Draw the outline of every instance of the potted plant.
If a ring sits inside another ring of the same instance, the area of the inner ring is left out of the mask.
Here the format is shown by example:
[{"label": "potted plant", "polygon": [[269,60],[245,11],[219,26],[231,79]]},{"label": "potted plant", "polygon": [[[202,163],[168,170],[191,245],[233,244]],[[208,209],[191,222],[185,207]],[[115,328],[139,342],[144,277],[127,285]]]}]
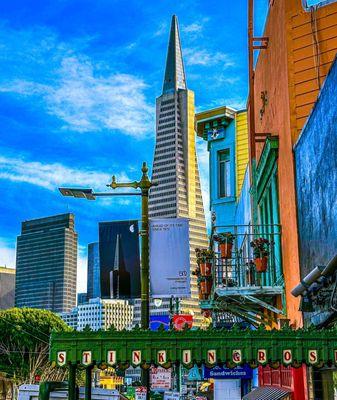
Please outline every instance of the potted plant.
[{"label": "potted plant", "polygon": [[197,259],[197,263],[200,269],[200,274],[203,276],[211,276],[212,274],[212,262],[214,255],[214,254],[213,250],[209,249],[202,249],[196,248],[195,250]]},{"label": "potted plant", "polygon": [[220,233],[214,236],[213,239],[217,242],[219,243],[219,249],[221,254],[221,258],[227,259],[232,257],[232,250],[233,244],[235,237],[231,232],[226,232],[224,233]]},{"label": "potted plant", "polygon": [[206,297],[207,299],[211,292],[213,281],[212,277],[210,276],[200,276],[198,279],[199,293],[205,297]]},{"label": "potted plant", "polygon": [[264,238],[258,238],[253,240],[250,244],[253,249],[254,258],[254,262],[256,270],[259,273],[267,271],[269,253],[270,241]]}]

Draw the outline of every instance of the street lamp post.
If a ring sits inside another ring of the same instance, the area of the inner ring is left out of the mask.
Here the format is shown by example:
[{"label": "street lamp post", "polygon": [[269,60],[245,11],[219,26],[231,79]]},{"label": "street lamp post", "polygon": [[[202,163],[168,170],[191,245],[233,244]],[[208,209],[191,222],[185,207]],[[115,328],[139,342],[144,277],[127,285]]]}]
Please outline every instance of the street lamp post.
[{"label": "street lamp post", "polygon": [[[141,193],[94,193],[92,189],[68,188],[58,188],[63,196],[70,196],[78,198],[85,198],[88,200],[94,200],[98,197],[140,195],[142,200],[141,201],[142,214],[141,219],[141,228],[140,232],[141,240],[141,329],[149,329],[149,232],[148,201],[149,191],[152,186],[156,186],[157,184],[150,181],[148,174],[148,168],[146,162],[143,162],[142,169],[142,176],[139,182],[137,181],[125,183],[116,183],[116,176],[112,176],[112,182],[106,185],[112,189],[123,188],[129,188],[140,189]],[[142,385],[149,387],[149,370],[143,370],[142,377]],[[86,387],[89,387],[89,382],[86,382]]]}]

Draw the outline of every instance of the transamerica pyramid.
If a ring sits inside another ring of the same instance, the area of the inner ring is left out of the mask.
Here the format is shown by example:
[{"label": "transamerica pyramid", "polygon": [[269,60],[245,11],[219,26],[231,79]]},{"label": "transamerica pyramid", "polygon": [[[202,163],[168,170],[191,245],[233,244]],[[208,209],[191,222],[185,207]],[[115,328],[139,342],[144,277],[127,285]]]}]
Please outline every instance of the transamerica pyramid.
[{"label": "transamerica pyramid", "polygon": [[[159,185],[151,189],[149,200],[149,218],[169,218],[184,217],[190,220],[190,248],[191,272],[196,268],[195,247],[207,247],[208,243],[196,153],[194,121],[195,114],[194,105],[194,92],[187,89],[179,32],[177,17],[173,15],[171,26],[162,95],[156,99],[156,142],[152,175],[152,180]],[[198,291],[196,277],[191,274],[191,298],[181,300],[181,313],[188,313],[193,312],[195,325],[199,325],[202,319],[198,302]]]}]

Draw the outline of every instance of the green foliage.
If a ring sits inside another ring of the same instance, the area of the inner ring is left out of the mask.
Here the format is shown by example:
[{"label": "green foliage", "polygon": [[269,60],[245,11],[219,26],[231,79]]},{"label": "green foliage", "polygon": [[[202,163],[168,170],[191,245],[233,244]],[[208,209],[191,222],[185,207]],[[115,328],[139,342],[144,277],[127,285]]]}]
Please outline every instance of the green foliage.
[{"label": "green foliage", "polygon": [[197,263],[199,264],[203,262],[208,262],[213,259],[214,255],[214,251],[210,249],[200,248],[196,248],[195,251],[197,259]]},{"label": "green foliage", "polygon": [[33,383],[36,375],[43,377],[47,370],[55,372],[48,361],[49,349],[49,339],[51,331],[62,332],[71,330],[60,317],[50,311],[26,308],[13,308],[4,311],[0,311],[0,372],[4,372],[9,377],[19,384],[24,383]]},{"label": "green foliage", "polygon": [[213,236],[213,240],[221,244],[227,243],[229,244],[233,244],[235,239],[235,235],[234,235],[230,232],[226,232],[224,233],[218,233],[218,234]]}]

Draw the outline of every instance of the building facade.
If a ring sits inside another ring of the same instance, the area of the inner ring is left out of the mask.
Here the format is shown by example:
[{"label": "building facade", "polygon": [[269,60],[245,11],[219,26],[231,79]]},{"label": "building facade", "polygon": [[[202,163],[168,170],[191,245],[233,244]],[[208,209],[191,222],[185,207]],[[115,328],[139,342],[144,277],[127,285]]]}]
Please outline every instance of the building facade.
[{"label": "building facade", "polygon": [[102,299],[96,298],[98,299],[90,299],[88,303],[79,305],[69,312],[60,314],[61,318],[72,328],[81,331],[88,327],[94,331],[101,329],[106,331],[112,327],[118,330],[131,329],[134,317],[133,306],[126,300]]},{"label": "building facade", "polygon": [[295,183],[293,148],[317,98],[318,94],[337,51],[336,31],[337,21],[337,2],[316,2],[315,7],[309,7],[301,0],[269,2],[269,11],[263,36],[269,39],[267,48],[260,51],[256,64],[254,80],[255,130],[256,137],[257,163],[265,157],[260,156],[266,148],[263,137],[272,136],[278,149],[274,149],[277,156],[277,171],[275,177],[277,184],[277,197],[274,201],[274,207],[278,209],[280,223],[282,227],[282,259],[285,287],[285,297],[287,308],[287,316],[293,325],[300,326],[304,323],[299,308],[299,300],[291,295],[291,289],[301,280],[298,239],[297,210]]},{"label": "building facade", "polygon": [[[195,248],[202,247],[207,247],[208,242],[206,232],[206,228],[196,152],[194,120],[194,93],[187,88],[177,18],[173,15],[169,41],[162,95],[156,99],[156,142],[152,175],[152,180],[159,185],[151,189],[149,200],[149,218],[155,218],[184,217],[190,220],[190,249],[191,271],[196,268]],[[191,275],[191,298],[182,300],[181,307],[183,313],[194,312],[194,319],[197,324],[201,322],[200,310],[198,306],[198,295],[196,278]]]},{"label": "building facade", "polygon": [[[268,14],[263,35],[263,39],[257,59],[254,73],[250,82],[250,92],[254,95],[249,104],[250,136],[250,148],[251,154],[257,153],[251,159],[253,181],[251,189],[253,200],[253,219],[256,224],[276,224],[281,228],[280,242],[275,244],[274,254],[281,260],[281,271],[284,288],[282,299],[283,316],[276,313],[268,315],[273,318],[287,319],[294,328],[301,327],[304,321],[300,305],[300,297],[292,296],[292,290],[302,279],[300,255],[302,230],[299,226],[297,207],[304,207],[297,202],[294,154],[294,146],[315,104],[318,94],[329,71],[337,50],[336,32],[337,20],[337,1],[313,1],[291,0],[289,1],[270,1]],[[294,399],[320,398],[307,389],[308,370],[303,366],[297,369],[289,367],[280,372],[280,378],[271,381],[271,371],[261,369],[259,376],[261,385],[281,386],[291,390]],[[302,174],[302,183],[306,190],[307,180],[313,171],[307,170],[305,182]],[[309,154],[302,152],[302,163]],[[285,380],[281,379],[282,374],[289,377]],[[311,200],[302,199],[306,205]],[[322,144],[322,139],[318,135],[317,140]],[[314,203],[318,206],[318,197]],[[255,109],[254,115],[250,114]],[[323,158],[321,165],[323,169]]]},{"label": "building facade", "polygon": [[100,243],[97,242],[88,244],[88,248],[87,279],[87,298],[89,299],[96,298],[101,296],[100,281],[100,269],[99,248],[99,244]]},{"label": "building facade", "polygon": [[77,234],[74,229],[74,215],[70,213],[22,222],[21,234],[17,239],[16,269],[15,302],[16,307],[26,307],[39,308],[57,312],[70,311],[76,304],[77,251]]},{"label": "building facade", "polygon": [[[301,303],[301,309],[304,313],[304,321],[306,325],[315,325],[321,328],[328,328],[335,325],[337,314],[335,310],[337,303],[336,289],[337,283],[337,138],[337,63],[336,59],[323,85],[317,101],[304,127],[294,148],[295,165],[299,246],[301,279],[307,281],[307,277],[313,275],[313,271],[318,270],[315,279],[311,279],[300,293]],[[315,399],[334,399],[334,384],[337,374],[337,369],[333,367],[328,369],[313,368],[310,375],[309,386]]]},{"label": "building facade", "polygon": [[8,268],[4,267],[0,267],[0,310],[9,308],[14,307],[15,301],[15,269]]},{"label": "building facade", "polygon": [[218,227],[222,226],[224,230],[236,224],[236,219],[238,219],[237,204],[244,181],[249,158],[248,149],[248,136],[247,111],[237,111],[231,108],[223,106],[196,114],[197,131],[197,135],[206,141],[209,154],[209,170],[210,210],[212,214],[212,219]]}]

